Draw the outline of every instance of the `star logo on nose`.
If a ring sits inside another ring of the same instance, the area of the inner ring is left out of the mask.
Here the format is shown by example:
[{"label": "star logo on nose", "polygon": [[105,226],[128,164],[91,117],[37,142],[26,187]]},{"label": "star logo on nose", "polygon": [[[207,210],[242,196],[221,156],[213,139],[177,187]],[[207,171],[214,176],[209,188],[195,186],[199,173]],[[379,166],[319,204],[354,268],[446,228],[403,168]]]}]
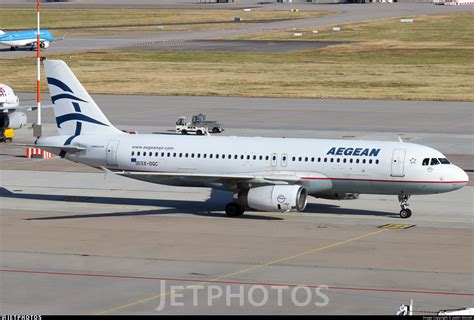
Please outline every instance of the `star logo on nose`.
[{"label": "star logo on nose", "polygon": [[416,159],[414,158],[412,158],[408,161],[410,161],[410,164],[416,164]]}]

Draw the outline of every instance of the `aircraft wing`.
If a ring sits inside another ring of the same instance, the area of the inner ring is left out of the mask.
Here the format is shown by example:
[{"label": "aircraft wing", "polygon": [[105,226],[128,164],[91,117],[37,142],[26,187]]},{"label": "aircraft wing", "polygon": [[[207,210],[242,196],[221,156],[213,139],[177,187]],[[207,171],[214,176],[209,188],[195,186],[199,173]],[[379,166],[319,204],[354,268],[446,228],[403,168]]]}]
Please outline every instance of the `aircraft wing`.
[{"label": "aircraft wing", "polygon": [[124,171],[113,172],[121,176],[132,178],[149,182],[162,183],[170,183],[179,182],[182,184],[187,182],[192,185],[198,183],[212,187],[218,188],[220,185],[222,189],[234,190],[250,185],[254,187],[256,186],[286,184],[297,184],[302,181],[302,177],[323,178],[326,176],[313,173],[301,172],[280,171],[270,172],[262,172],[235,174],[213,174],[191,173],[163,172],[146,172]]},{"label": "aircraft wing", "polygon": [[[37,110],[37,105],[21,105],[13,108],[3,107],[0,104],[0,111],[6,112],[21,111],[33,111]],[[53,105],[41,105],[41,106],[42,109],[46,109],[53,108]]]}]

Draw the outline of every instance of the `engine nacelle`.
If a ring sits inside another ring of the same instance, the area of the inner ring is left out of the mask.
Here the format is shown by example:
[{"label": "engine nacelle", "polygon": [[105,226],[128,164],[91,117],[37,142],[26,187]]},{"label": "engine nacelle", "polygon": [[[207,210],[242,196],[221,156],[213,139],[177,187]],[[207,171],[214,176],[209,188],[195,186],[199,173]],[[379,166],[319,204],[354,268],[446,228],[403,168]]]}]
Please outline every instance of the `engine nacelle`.
[{"label": "engine nacelle", "polygon": [[244,206],[263,211],[278,211],[282,212],[293,211],[302,211],[305,209],[307,202],[307,191],[304,187],[297,185],[276,185],[272,186],[265,186],[252,188],[238,195],[238,199]]},{"label": "engine nacelle", "polygon": [[50,42],[46,41],[42,42],[41,43],[41,48],[48,48],[50,46]]},{"label": "engine nacelle", "polygon": [[336,193],[332,194],[320,194],[316,196],[319,198],[333,200],[354,200],[359,198],[359,193]]},{"label": "engine nacelle", "polygon": [[12,129],[19,129],[26,125],[27,123],[27,117],[25,113],[16,111],[15,112],[9,113],[0,113],[0,128],[3,129],[11,128]]}]

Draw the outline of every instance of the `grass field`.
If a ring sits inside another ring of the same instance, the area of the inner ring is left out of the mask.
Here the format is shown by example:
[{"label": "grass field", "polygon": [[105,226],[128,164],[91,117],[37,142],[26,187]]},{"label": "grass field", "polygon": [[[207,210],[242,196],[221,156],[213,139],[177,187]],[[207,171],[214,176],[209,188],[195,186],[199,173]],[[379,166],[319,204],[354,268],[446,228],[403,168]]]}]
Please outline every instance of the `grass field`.
[{"label": "grass field", "polygon": [[[155,26],[164,25],[166,31],[212,29],[229,27],[247,23],[244,21],[255,20],[296,19],[314,17],[330,14],[329,12],[306,11],[302,12],[280,11],[263,11],[255,10],[248,12],[240,10],[218,9],[139,9],[44,9],[41,14],[42,28],[72,28],[67,30],[53,30],[54,35],[59,35],[67,31],[69,34],[80,35],[109,34],[143,32],[152,32],[157,30]],[[34,10],[24,9],[1,9],[0,14],[0,20],[2,24],[2,28],[15,29],[36,28],[36,14]],[[108,26],[107,28],[71,29],[78,27],[93,27],[95,26]],[[232,22],[235,17],[240,17],[243,22],[237,23]],[[134,27],[126,27],[130,25],[143,25]],[[213,24],[213,22],[223,22],[223,24]],[[167,24],[179,24],[177,25],[166,25]],[[152,24],[153,26],[146,26]]]},{"label": "grass field", "polygon": [[[67,61],[91,93],[145,94],[172,95],[211,95],[342,98],[382,99],[449,100],[474,101],[474,74],[473,15],[456,14],[442,16],[424,17],[429,28],[425,29],[418,18],[402,32],[396,31],[397,37],[388,35],[393,32],[393,19],[371,23],[371,28],[380,28],[380,34],[376,35],[366,31],[367,24],[351,25],[350,38],[337,38],[337,40],[357,40],[357,43],[289,53],[256,53],[124,51],[78,53],[56,56]],[[0,60],[0,67],[3,71],[2,82],[10,84],[18,91],[34,91],[35,85],[35,59],[23,59]],[[459,22],[459,28],[451,30],[449,35],[442,36],[433,32],[448,25]],[[333,37],[342,37],[339,33]],[[343,30],[349,26],[342,26]]]}]

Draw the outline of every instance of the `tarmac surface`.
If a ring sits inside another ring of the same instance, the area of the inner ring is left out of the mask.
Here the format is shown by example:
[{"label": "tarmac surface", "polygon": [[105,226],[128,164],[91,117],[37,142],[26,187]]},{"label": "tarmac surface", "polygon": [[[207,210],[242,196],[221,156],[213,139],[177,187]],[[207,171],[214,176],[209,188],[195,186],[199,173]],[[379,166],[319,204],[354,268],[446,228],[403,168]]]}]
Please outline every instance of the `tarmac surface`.
[{"label": "tarmac surface", "polygon": [[[339,201],[312,199],[304,213],[280,213],[249,211],[240,219],[226,218],[223,209],[232,194],[204,189],[160,186],[106,174],[82,165],[59,159],[24,159],[24,144],[33,143],[32,129],[17,130],[15,144],[0,144],[0,311],[9,314],[251,314],[395,314],[399,306],[413,299],[415,314],[433,314],[440,310],[474,306],[473,258],[474,190],[472,183],[458,191],[439,195],[411,197],[410,202],[414,215],[406,221],[398,217],[398,201],[392,196],[362,195],[359,200]],[[395,140],[400,136],[410,141],[435,147],[466,170],[474,169],[472,107],[469,103],[414,101],[383,101],[251,98],[124,96],[96,95],[95,99],[112,122],[122,129],[172,134],[177,116],[204,112],[211,118],[223,122],[226,135],[245,135]],[[51,110],[44,110],[44,135],[56,134]],[[21,94],[20,98],[24,103],[34,95]],[[394,229],[380,227],[392,224]]]}]

